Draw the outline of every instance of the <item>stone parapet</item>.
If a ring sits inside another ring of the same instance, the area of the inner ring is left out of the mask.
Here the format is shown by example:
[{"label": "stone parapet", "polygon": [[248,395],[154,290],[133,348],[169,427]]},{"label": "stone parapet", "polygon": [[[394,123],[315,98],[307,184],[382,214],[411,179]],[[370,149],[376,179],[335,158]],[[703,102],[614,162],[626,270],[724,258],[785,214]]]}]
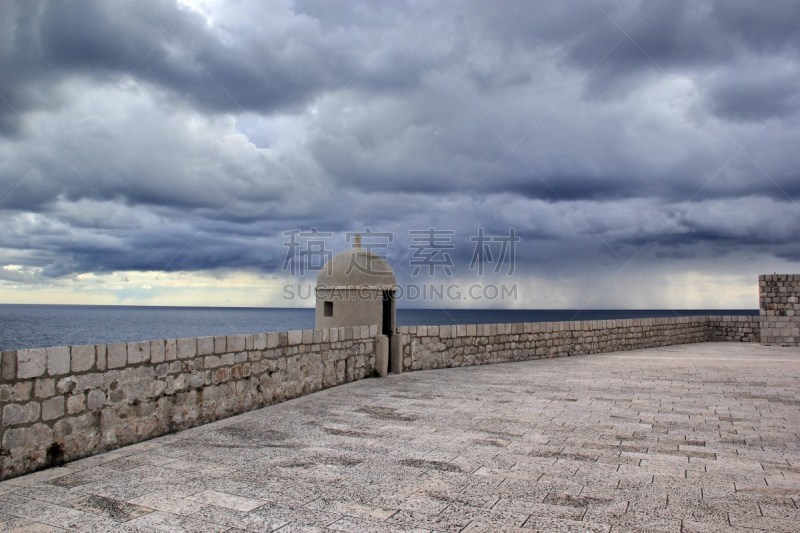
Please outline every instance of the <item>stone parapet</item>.
[{"label": "stone parapet", "polygon": [[403,371],[452,367],[609,352],[712,340],[708,316],[692,317],[524,323],[502,324],[415,326],[397,328],[399,333],[408,336],[403,349]]},{"label": "stone parapet", "polygon": [[710,341],[717,341],[754,342],[759,342],[761,337],[761,317],[757,316],[708,316],[709,324]]},{"label": "stone parapet", "polygon": [[374,375],[376,325],[341,328],[179,339],[6,351],[1,353],[0,410],[0,480],[205,423],[369,376]]}]

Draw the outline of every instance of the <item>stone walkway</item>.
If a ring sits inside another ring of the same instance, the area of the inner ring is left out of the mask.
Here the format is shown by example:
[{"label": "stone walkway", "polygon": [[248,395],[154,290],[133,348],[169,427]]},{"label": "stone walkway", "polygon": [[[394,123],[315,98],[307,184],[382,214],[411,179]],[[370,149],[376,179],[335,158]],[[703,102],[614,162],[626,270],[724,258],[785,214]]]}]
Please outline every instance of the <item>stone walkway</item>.
[{"label": "stone walkway", "polygon": [[88,531],[431,531],[699,531],[800,531],[800,349],[731,343],[707,343],[598,355],[413,373],[354,383],[198,428],[0,483],[0,531],[57,531],[61,528]]}]

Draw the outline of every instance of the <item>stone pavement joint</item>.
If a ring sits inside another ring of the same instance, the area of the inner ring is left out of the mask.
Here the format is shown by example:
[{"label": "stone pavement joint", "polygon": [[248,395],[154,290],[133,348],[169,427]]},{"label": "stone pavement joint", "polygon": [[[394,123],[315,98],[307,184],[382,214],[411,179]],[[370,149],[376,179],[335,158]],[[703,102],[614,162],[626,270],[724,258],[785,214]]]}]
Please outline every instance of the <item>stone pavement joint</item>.
[{"label": "stone pavement joint", "polygon": [[738,343],[703,343],[606,354],[417,372],[359,381],[241,415],[0,483],[0,531],[17,531],[445,531],[785,531],[800,531],[800,350]]}]

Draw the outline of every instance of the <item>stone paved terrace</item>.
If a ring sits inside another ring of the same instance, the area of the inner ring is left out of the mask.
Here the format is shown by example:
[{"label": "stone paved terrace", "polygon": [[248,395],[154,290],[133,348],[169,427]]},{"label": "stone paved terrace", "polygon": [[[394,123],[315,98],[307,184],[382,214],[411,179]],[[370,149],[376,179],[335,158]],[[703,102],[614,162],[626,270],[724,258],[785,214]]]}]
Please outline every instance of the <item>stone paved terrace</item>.
[{"label": "stone paved terrace", "polygon": [[800,350],[735,343],[704,343],[616,353],[413,373],[353,383],[222,421],[0,483],[0,530],[57,531],[61,528],[91,531],[432,531],[698,531],[800,531]]}]

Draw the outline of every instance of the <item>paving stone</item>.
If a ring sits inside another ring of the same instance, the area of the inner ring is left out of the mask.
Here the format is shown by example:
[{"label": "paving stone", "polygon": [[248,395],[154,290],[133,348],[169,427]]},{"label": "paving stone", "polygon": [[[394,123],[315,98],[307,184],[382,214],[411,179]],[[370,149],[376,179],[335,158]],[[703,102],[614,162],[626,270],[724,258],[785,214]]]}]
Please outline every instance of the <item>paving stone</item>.
[{"label": "paving stone", "polygon": [[43,533],[60,532],[65,530],[56,527],[3,513],[0,513],[0,530],[10,533]]},{"label": "paving stone", "polygon": [[576,532],[607,533],[612,529],[609,525],[595,522],[579,521],[539,516],[531,516],[523,525],[523,531],[535,531],[544,533],[557,532]]},{"label": "paving stone", "polygon": [[202,508],[190,516],[190,518],[207,523],[217,524],[256,532],[276,530],[287,524],[287,520],[280,519],[236,510],[229,508],[213,505]]},{"label": "paving stone", "polygon": [[211,490],[207,490],[188,497],[186,498],[196,502],[209,504],[235,510],[247,512],[262,506],[268,502],[265,500],[260,500]]},{"label": "paving stone", "polygon": [[129,503],[101,496],[91,494],[66,502],[72,508],[89,512],[112,519],[117,522],[125,522],[129,520],[152,512],[152,509],[139,505]]},{"label": "paving stone", "polygon": [[133,519],[125,524],[127,530],[147,533],[155,531],[174,532],[220,533],[229,530],[229,526],[194,519],[190,517],[186,517],[160,511],[155,512]]}]

